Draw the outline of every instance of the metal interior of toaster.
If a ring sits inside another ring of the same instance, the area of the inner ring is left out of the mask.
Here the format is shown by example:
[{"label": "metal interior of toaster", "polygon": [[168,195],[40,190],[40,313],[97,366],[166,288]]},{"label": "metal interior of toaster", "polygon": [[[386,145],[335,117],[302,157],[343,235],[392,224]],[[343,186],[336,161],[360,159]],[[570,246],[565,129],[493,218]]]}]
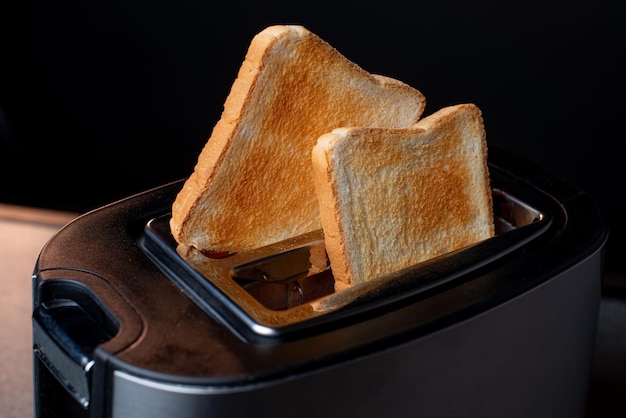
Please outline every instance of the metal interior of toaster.
[{"label": "metal interior of toaster", "polygon": [[[328,260],[324,259],[312,262],[323,243],[322,238],[282,252],[270,254],[232,267],[231,278],[264,306],[274,310],[288,309],[334,293],[334,280]],[[541,212],[501,190],[494,189],[493,194],[494,219],[496,236],[541,220],[544,216]]]}]

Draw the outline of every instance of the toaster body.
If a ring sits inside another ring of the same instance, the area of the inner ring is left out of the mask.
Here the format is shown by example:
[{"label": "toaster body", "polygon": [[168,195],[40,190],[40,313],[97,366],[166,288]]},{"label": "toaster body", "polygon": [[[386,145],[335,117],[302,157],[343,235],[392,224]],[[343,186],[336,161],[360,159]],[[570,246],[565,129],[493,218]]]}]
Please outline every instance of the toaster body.
[{"label": "toaster body", "polygon": [[[218,278],[186,261],[178,252],[167,227],[169,212],[183,181],[167,184],[84,214],[63,228],[42,250],[33,274],[33,351],[36,417],[243,417],[380,417],[583,417],[600,301],[604,248],[608,232],[599,210],[586,193],[525,161],[493,148],[489,161],[497,228],[494,238],[381,278],[379,285],[344,299],[332,294],[332,268],[307,275],[307,260],[322,245],[319,234],[304,238],[292,247],[271,248],[236,263],[221,261]],[[287,321],[289,312],[324,299],[326,311]],[[236,295],[245,294],[252,302],[242,305]]]}]

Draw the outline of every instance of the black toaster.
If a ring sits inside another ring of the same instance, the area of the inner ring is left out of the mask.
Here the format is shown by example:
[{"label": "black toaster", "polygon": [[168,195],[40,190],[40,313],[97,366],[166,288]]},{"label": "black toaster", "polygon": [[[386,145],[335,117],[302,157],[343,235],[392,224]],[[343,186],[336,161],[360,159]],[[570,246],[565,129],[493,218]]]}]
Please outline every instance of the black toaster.
[{"label": "black toaster", "polygon": [[35,417],[270,417],[274,418],[345,417],[583,417],[600,303],[604,248],[609,231],[598,208],[585,192],[526,161],[491,147],[489,162],[497,234],[493,238],[375,280],[366,287],[333,293],[332,265],[311,269],[313,256],[324,259],[323,234],[319,231],[247,253],[220,258],[211,256],[192,262],[180,255],[167,225],[172,203],[183,183],[177,181],[127,198],[79,216],[50,239],[41,252],[33,273],[33,326]]}]

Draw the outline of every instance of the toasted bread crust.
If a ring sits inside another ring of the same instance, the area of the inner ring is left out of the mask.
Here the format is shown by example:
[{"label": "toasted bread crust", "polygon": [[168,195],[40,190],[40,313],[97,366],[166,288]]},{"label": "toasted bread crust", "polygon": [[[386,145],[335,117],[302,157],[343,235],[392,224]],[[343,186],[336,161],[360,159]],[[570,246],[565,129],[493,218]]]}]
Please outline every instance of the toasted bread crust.
[{"label": "toasted bread crust", "polygon": [[419,120],[425,105],[424,96],[417,90],[397,80],[368,73],[347,59],[322,39],[300,26],[272,26],[255,36],[225,103],[222,115],[200,155],[193,172],[184,185],[173,204],[170,225],[173,236],[181,244],[190,245],[202,251],[241,251],[265,245],[321,228],[321,224],[310,166],[310,152],[319,136],[339,126],[372,126],[395,127],[409,126]]},{"label": "toasted bread crust", "polygon": [[312,152],[315,184],[320,208],[326,248],[332,268],[337,290],[352,286],[491,237],[494,233],[492,200],[487,160],[486,137],[480,110],[472,103],[444,108],[422,120],[409,129],[356,128],[338,129],[321,137]]}]

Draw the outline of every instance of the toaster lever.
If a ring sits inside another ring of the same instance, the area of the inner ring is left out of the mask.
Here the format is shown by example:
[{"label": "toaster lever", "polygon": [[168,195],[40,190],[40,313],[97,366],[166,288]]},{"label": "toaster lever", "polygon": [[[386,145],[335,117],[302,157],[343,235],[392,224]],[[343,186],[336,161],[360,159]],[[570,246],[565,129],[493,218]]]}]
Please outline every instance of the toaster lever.
[{"label": "toaster lever", "polygon": [[97,346],[111,339],[116,331],[107,320],[102,320],[105,316],[98,309],[94,301],[81,291],[77,291],[77,287],[63,281],[59,281],[53,286],[57,292],[49,292],[55,296],[41,302],[33,311],[33,348],[34,352],[40,360],[63,386],[83,407],[87,408],[90,401],[91,376],[95,363],[93,353]]}]

